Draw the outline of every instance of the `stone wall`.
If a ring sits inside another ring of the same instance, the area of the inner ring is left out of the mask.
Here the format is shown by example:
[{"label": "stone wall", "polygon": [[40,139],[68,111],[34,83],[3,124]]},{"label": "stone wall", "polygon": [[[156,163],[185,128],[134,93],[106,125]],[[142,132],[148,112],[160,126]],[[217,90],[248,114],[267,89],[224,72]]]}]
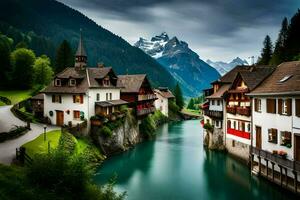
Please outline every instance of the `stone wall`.
[{"label": "stone wall", "polygon": [[222,130],[223,129],[220,129],[214,128],[213,132],[207,131],[209,130],[204,130],[203,135],[204,133],[204,146],[208,147],[208,149],[213,150],[225,150],[224,142],[223,137],[224,139],[224,134]]},{"label": "stone wall", "polygon": [[249,156],[250,150],[250,146],[246,144],[242,143],[232,139],[227,138],[226,141],[226,148],[229,153],[245,162],[248,164],[250,161]]}]

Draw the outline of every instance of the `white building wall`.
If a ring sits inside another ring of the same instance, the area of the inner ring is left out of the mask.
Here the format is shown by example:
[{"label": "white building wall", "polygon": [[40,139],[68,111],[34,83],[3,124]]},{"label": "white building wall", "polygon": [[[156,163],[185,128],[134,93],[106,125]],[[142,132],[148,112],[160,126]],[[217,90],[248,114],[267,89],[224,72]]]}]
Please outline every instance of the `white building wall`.
[{"label": "white building wall", "polygon": [[[236,130],[238,130],[238,122],[240,121],[244,121],[245,123],[245,132],[249,132],[251,135],[251,117],[249,117],[241,115],[235,115],[228,113],[226,113],[226,119],[224,120],[226,125],[225,126],[226,138],[235,140],[242,143],[249,145],[251,144],[251,139],[247,139],[243,138],[230,134],[227,133],[227,126],[228,128],[227,121],[230,120],[231,122],[231,128],[234,128],[234,122],[236,122]],[[250,129],[248,129],[248,128],[250,124]]]},{"label": "white building wall", "polygon": [[156,110],[160,110],[165,116],[168,116],[168,98],[163,97],[163,96],[158,93],[155,93],[157,98],[154,103]]},{"label": "white building wall", "polygon": [[[210,99],[209,102],[209,110],[216,111],[223,111],[223,102],[221,99],[217,100],[217,99],[212,100],[214,99]],[[219,105],[218,106],[218,102],[219,100]],[[214,100],[214,104],[213,106],[213,102]]]},{"label": "white building wall", "polygon": [[[83,121],[74,119],[73,115],[73,111],[75,110],[77,111],[84,112],[84,118],[89,120],[88,115],[88,99],[86,95],[83,95],[83,104],[77,103],[73,103],[73,95],[69,94],[62,94],[61,97],[62,102],[60,103],[53,103],[52,100],[52,95],[48,94],[45,94],[44,105],[44,115],[50,119],[51,120],[51,124],[56,124],[56,110],[59,111],[63,111],[64,113],[64,124],[67,125],[70,121],[74,125]],[[54,116],[50,116],[50,111],[52,111]],[[68,113],[67,111],[69,111],[69,115]]]},{"label": "white building wall", "polygon": [[[266,102],[266,98],[261,98],[261,112],[255,112],[253,108],[253,125],[252,129],[253,137],[253,146],[257,145],[256,144],[256,131],[255,127],[258,126],[262,127],[261,128],[262,142],[262,149],[271,152],[274,150],[280,151],[281,150],[286,151],[288,155],[288,159],[293,159],[294,157],[294,141],[292,126],[293,128],[293,120],[294,122],[294,126],[297,126],[300,120],[299,117],[295,117],[295,100],[293,97],[292,102],[292,116],[286,116],[284,115],[267,113],[266,106],[267,108]],[[280,141],[281,131],[288,131],[292,133],[292,147],[290,148],[280,145]],[[271,128],[277,129],[277,144],[272,143],[268,142],[268,129],[272,129]],[[277,106],[278,108],[278,98],[276,101],[276,109],[278,113],[278,111]],[[281,97],[279,98],[283,98],[285,97]]]}]

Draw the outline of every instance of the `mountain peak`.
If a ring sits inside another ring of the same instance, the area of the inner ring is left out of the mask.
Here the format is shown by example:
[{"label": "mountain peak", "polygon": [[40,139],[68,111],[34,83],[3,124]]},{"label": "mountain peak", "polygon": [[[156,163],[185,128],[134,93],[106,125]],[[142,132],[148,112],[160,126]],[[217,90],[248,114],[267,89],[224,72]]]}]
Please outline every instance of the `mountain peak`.
[{"label": "mountain peak", "polygon": [[151,38],[152,43],[153,42],[158,41],[162,41],[166,42],[169,41],[169,37],[167,33],[165,32],[163,32],[159,35],[157,35]]},{"label": "mountain peak", "polygon": [[223,75],[225,74],[233,68],[238,65],[248,65],[248,63],[244,58],[244,60],[239,57],[234,58],[231,62],[225,63],[227,62],[220,61],[214,62],[208,59],[207,62],[210,65],[219,71],[220,74]]}]

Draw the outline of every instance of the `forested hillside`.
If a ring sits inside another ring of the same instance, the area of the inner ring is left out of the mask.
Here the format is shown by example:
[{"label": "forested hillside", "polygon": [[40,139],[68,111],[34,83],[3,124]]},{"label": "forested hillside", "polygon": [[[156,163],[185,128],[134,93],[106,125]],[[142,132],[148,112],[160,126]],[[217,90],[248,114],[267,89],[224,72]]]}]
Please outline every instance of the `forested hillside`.
[{"label": "forested hillside", "polygon": [[108,66],[112,66],[118,74],[133,73],[147,73],[151,81],[156,85],[173,87],[175,84],[173,77],[157,62],[141,50],[132,46],[120,37],[99,26],[94,22],[79,12],[63,4],[53,0],[4,0],[0,2],[0,19],[2,26],[1,31],[16,41],[19,41],[6,31],[5,26],[13,26],[12,30],[19,30],[35,39],[29,43],[30,48],[34,50],[37,55],[46,54],[53,58],[55,54],[55,50],[61,42],[66,38],[69,42],[74,50],[78,42],[80,27],[83,31],[83,33],[90,66],[96,66],[96,63],[101,62]]}]

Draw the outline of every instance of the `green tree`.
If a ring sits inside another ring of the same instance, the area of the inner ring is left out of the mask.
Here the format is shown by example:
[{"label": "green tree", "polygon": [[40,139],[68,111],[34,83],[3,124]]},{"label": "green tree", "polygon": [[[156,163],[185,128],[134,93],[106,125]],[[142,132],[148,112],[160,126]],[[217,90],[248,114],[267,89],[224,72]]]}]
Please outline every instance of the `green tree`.
[{"label": "green tree", "polygon": [[67,67],[73,67],[74,65],[74,58],[72,50],[69,43],[65,40],[61,43],[61,44],[57,50],[56,58],[55,63],[55,73],[61,72],[62,71]]},{"label": "green tree", "polygon": [[17,49],[22,48],[28,48],[28,46],[26,42],[24,41],[22,41],[18,43],[15,48]]},{"label": "green tree", "polygon": [[34,73],[33,81],[34,85],[39,85],[44,86],[50,83],[51,80],[54,73],[50,65],[50,59],[46,56],[44,55],[36,59],[33,67]]},{"label": "green tree", "polygon": [[13,86],[17,89],[27,89],[31,88],[33,81],[33,67],[36,57],[33,51],[28,49],[20,48],[21,49],[17,49],[11,53],[11,62],[13,67],[12,78],[13,82]]},{"label": "green tree", "polygon": [[287,61],[286,49],[286,45],[288,34],[288,20],[289,19],[285,18],[284,19],[282,22],[281,29],[279,33],[278,38],[276,42],[273,55],[271,60],[271,64],[276,64],[276,65],[281,63],[285,61]]},{"label": "green tree", "polygon": [[0,74],[0,88],[4,88],[8,86],[9,86],[10,77],[9,76],[10,71],[11,73],[12,67],[10,61],[10,56],[12,43],[13,43],[11,39],[5,36],[0,34]]},{"label": "green tree", "polygon": [[264,40],[263,43],[263,48],[261,54],[261,56],[258,62],[258,64],[264,65],[268,65],[270,62],[272,57],[273,51],[273,47],[270,36],[268,35],[267,35]]},{"label": "green tree", "polygon": [[191,98],[188,104],[187,108],[190,109],[194,109],[194,106],[195,102],[193,98]]},{"label": "green tree", "polygon": [[300,13],[300,9],[298,9],[297,13],[291,18],[288,30],[288,34],[286,43],[287,57],[288,60],[294,60],[296,56],[300,53]]},{"label": "green tree", "polygon": [[184,100],[182,94],[181,88],[178,82],[175,87],[174,94],[176,101],[176,103],[181,110],[184,106]]}]

